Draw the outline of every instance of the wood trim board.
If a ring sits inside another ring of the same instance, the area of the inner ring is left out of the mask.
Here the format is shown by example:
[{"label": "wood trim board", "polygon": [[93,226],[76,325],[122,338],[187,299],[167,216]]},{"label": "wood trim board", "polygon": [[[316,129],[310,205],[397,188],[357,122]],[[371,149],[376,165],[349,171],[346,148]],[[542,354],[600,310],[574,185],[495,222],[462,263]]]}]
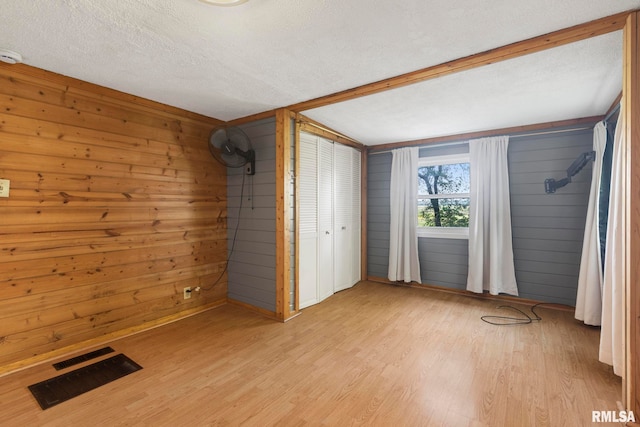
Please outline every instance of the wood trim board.
[{"label": "wood trim board", "polygon": [[291,196],[290,192],[291,148],[291,123],[289,111],[285,109],[277,109],[276,114],[276,317],[283,322],[290,317],[290,294],[289,290],[290,284],[290,204]]},{"label": "wood trim board", "polygon": [[300,123],[295,116],[294,119],[294,136],[295,140],[294,147],[295,151],[294,182],[294,191],[296,200],[295,205],[295,216],[294,220],[295,228],[295,279],[295,291],[294,312],[298,313],[300,311],[299,300],[300,278],[299,270],[300,266],[299,258],[300,250],[299,244],[296,243],[300,241],[300,235],[299,231],[300,227],[300,206],[297,198],[300,193],[299,177],[300,173]]},{"label": "wood trim board", "polygon": [[384,277],[372,276],[368,276],[366,280],[372,282],[381,283],[396,286],[408,287],[457,294],[473,298],[494,300],[511,302],[515,304],[531,305],[540,304],[545,304],[545,307],[558,309],[566,311],[574,311],[574,307],[564,305],[555,303],[545,303],[541,301],[516,297],[505,295],[492,295],[487,292],[481,294],[468,291],[423,283],[421,284],[414,282],[409,283],[397,282],[393,282]]},{"label": "wood trim board", "polygon": [[626,375],[623,381],[623,393],[627,409],[633,411],[638,417],[640,413],[640,335],[640,267],[638,263],[640,256],[640,120],[640,58],[640,12],[635,12],[628,15],[624,29],[623,82],[623,91],[624,113],[626,121],[626,138],[629,157],[629,186],[627,220],[628,229],[627,242],[627,255],[626,324]]},{"label": "wood trim board", "polygon": [[318,122],[303,115],[298,113],[296,115],[296,119],[300,124],[300,129],[308,133],[323,137],[357,149],[362,151],[365,146],[361,143],[330,128],[325,126]]},{"label": "wood trim board", "polygon": [[499,135],[511,135],[555,128],[588,125],[593,125],[604,118],[604,114],[599,116],[595,116],[558,121],[519,126],[483,131],[459,134],[400,142],[377,145],[367,147],[369,153],[375,153],[379,151],[384,151],[397,148],[421,146],[447,142],[463,141],[473,139]]}]

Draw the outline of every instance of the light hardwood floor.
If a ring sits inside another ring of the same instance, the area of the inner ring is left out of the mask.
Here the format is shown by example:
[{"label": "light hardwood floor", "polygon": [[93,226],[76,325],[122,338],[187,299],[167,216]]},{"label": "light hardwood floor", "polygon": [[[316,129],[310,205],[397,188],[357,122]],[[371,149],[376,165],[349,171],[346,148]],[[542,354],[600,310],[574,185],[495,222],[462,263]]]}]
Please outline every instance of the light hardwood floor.
[{"label": "light hardwood floor", "polygon": [[620,400],[621,384],[610,368],[597,361],[599,330],[579,324],[570,312],[539,308],[542,322],[521,326],[492,326],[479,320],[483,314],[508,314],[495,308],[500,303],[441,292],[364,282],[304,311],[301,315],[283,324],[234,306],[224,306],[175,323],[113,342],[109,345],[141,364],[144,369],[49,409],[42,411],[26,387],[59,374],[48,363],[0,378],[0,424],[4,426],[107,426],[130,425],[174,426],[237,425],[257,426],[346,425],[409,426],[591,426],[591,410],[617,410],[616,401]]}]

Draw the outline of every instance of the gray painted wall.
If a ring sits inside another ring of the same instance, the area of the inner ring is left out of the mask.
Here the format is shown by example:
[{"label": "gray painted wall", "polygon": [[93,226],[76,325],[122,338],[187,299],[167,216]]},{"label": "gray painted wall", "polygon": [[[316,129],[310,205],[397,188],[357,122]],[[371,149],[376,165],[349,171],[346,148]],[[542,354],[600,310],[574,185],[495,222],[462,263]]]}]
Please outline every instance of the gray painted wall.
[{"label": "gray painted wall", "polygon": [[552,194],[545,194],[543,183],[546,178],[560,179],[566,176],[566,170],[580,153],[592,150],[592,129],[568,134],[558,134],[514,139],[509,148],[510,180],[514,258],[520,297],[575,306],[577,285],[591,178],[591,168],[590,164],[572,179],[572,183]]},{"label": "gray painted wall", "polygon": [[391,167],[392,156],[390,152],[380,154],[370,154],[367,158],[367,267],[368,276],[373,276],[386,278],[388,273],[390,208],[390,198],[389,193],[390,189]]},{"label": "gray painted wall", "polygon": [[[547,178],[559,179],[566,176],[566,169],[578,155],[592,148],[592,130],[512,138],[509,147],[509,158],[514,256],[517,280],[521,297],[548,302],[555,302],[574,306],[591,174],[591,166],[587,166],[574,178],[572,183],[553,194],[545,194],[543,182]],[[392,154],[368,155],[368,275],[386,278],[388,265],[389,218],[389,190]],[[468,258],[468,240],[419,238],[419,251],[423,283],[465,290]],[[420,156],[452,154],[469,148],[459,145],[439,148],[420,149]]]},{"label": "gray painted wall", "polygon": [[276,223],[275,170],[275,119],[271,118],[239,126],[249,136],[256,154],[256,175],[246,176],[242,168],[229,168],[227,174],[227,221],[228,251],[231,249],[238,218],[241,190],[244,174],[244,193],[240,215],[240,220],[234,249],[228,267],[228,297],[232,299],[271,311],[276,311],[276,238],[275,227]]}]

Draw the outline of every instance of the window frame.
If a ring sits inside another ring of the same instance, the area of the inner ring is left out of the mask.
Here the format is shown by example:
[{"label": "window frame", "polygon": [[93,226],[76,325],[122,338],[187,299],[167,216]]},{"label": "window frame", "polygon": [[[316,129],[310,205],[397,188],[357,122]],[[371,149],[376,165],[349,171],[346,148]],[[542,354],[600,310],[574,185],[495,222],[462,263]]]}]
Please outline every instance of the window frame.
[{"label": "window frame", "polygon": [[[425,227],[417,226],[417,236],[425,238],[438,238],[461,239],[468,239],[469,235],[469,227]],[[420,157],[418,161],[418,167],[435,166],[447,164],[466,163],[470,163],[470,156],[467,151],[466,153]],[[420,200],[437,198],[441,199],[452,198],[467,198],[471,200],[471,193],[446,193],[435,195],[424,195],[416,194],[416,204]]]}]

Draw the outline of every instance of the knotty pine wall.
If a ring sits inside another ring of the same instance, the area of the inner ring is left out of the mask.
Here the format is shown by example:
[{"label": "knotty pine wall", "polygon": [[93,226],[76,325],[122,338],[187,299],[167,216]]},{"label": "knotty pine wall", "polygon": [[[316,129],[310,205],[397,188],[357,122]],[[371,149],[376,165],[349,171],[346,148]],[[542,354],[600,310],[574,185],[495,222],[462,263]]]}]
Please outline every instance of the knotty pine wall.
[{"label": "knotty pine wall", "polygon": [[223,270],[226,257],[226,170],[211,157],[206,146],[209,133],[220,121],[22,65],[0,65],[0,178],[11,180],[10,198],[0,198],[0,369],[70,348],[151,326],[226,301],[226,276],[211,290],[194,293],[192,299],[183,300],[183,287],[211,286]]}]

